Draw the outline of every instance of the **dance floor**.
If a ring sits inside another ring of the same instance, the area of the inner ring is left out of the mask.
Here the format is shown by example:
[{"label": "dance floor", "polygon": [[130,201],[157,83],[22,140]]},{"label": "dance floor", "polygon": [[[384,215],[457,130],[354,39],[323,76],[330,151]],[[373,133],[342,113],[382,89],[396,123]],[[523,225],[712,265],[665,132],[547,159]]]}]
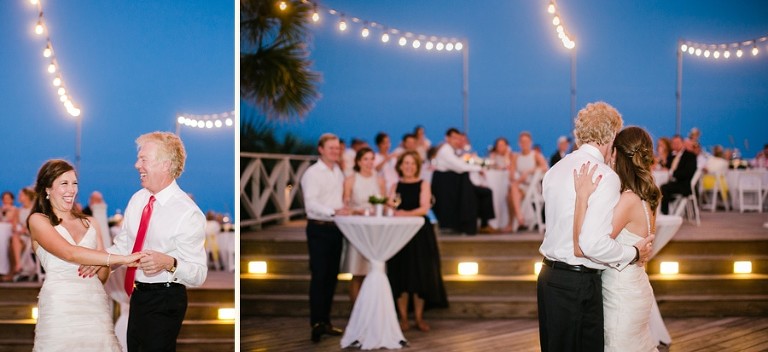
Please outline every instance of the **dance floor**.
[{"label": "dance floor", "polygon": [[[538,340],[538,322],[534,319],[492,319],[476,320],[455,319],[429,321],[433,330],[427,333],[412,329],[404,333],[410,344],[409,351],[459,351],[463,352],[540,351]],[[768,317],[729,317],[725,318],[678,318],[665,320],[674,341],[667,351],[743,351],[768,351]],[[280,317],[247,319],[241,322],[241,351],[285,352],[290,351],[309,351],[320,352],[341,350],[339,337],[331,337],[325,336],[317,345],[309,341],[310,330],[306,318]],[[343,326],[345,321],[335,321],[336,325]]]}]

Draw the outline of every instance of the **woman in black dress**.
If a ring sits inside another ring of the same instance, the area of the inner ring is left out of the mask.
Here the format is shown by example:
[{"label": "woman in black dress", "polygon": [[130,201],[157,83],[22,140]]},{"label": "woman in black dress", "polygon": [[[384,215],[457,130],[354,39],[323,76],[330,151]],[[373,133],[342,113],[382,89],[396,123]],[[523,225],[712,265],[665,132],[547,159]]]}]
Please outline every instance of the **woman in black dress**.
[{"label": "woman in black dress", "polygon": [[[413,296],[413,307],[416,326],[420,331],[429,331],[431,327],[423,321],[423,312],[425,308],[443,308],[448,306],[446,294],[442,279],[440,264],[440,256],[434,231],[432,225],[426,215],[431,206],[431,189],[429,183],[420,179],[421,159],[417,152],[409,151],[402,154],[397,160],[396,169],[400,177],[396,187],[390,195],[390,205],[396,208],[394,216],[425,216],[425,223],[415,236],[393,257],[387,263],[387,271],[400,318],[400,327],[404,331],[409,329],[408,318],[408,310],[409,298]],[[395,203],[396,198],[402,201],[399,205]]]}]

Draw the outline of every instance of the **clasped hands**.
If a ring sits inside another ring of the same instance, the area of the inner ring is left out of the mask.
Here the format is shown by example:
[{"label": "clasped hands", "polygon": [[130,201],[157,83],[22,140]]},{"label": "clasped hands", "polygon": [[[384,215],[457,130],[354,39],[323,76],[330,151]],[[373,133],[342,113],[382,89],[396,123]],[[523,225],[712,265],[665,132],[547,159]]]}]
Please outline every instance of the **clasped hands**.
[{"label": "clasped hands", "polygon": [[[143,271],[145,275],[152,276],[169,269],[173,267],[173,257],[167,255],[163,253],[151,250],[142,250],[144,251],[134,253],[128,256],[126,256],[133,260],[125,264],[128,267],[135,267],[138,269]],[[81,265],[78,269],[79,276],[86,278],[96,275],[99,269],[103,268],[103,266],[87,265]]]}]

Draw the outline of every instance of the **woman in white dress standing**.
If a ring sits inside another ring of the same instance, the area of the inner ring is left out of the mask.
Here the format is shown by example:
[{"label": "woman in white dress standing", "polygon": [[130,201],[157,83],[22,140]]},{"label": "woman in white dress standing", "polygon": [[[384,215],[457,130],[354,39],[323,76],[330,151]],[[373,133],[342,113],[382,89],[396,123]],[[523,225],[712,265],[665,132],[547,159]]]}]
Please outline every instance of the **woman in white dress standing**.
[{"label": "woman in white dress standing", "polygon": [[[144,254],[138,253],[127,256],[109,254],[104,251],[99,229],[94,219],[86,216],[74,207],[78,189],[77,178],[74,168],[65,160],[48,160],[39,171],[35,187],[36,197],[28,223],[36,254],[46,272],[46,277],[38,297],[38,314],[33,351],[111,351],[120,352],[121,348],[115,336],[109,300],[103,287],[103,282],[107,279],[111,265],[134,265]],[[78,270],[80,264],[102,266],[97,276],[81,277]]]},{"label": "woman in white dress standing", "polygon": [[[357,151],[354,161],[354,173],[346,178],[344,184],[343,200],[346,206],[352,209],[354,213],[361,214],[370,206],[369,201],[369,197],[373,195],[384,196],[386,192],[385,182],[383,178],[378,176],[374,169],[374,161],[375,155],[372,149],[365,147]],[[351,273],[353,276],[349,288],[349,295],[352,303],[354,304],[365,276],[369,268],[368,262],[356,248],[348,242],[346,242],[346,250],[342,267],[342,271]]]},{"label": "woman in white dress standing", "polygon": [[[613,166],[621,182],[621,195],[613,214],[612,227],[612,237],[622,244],[633,245],[654,232],[656,210],[662,194],[654,182],[651,171],[654,160],[652,140],[646,131],[638,127],[627,127],[618,134],[614,141]],[[602,272],[602,286],[603,294],[605,351],[657,351],[657,346],[650,334],[649,317],[654,294],[644,267],[629,264],[623,271],[607,269]],[[574,170],[574,176],[577,196],[574,218],[574,251],[577,256],[583,256],[578,245],[578,236],[587,211],[588,199],[599,183],[601,176],[597,175],[596,182],[592,182],[596,166],[592,168],[584,164],[579,173]]]}]

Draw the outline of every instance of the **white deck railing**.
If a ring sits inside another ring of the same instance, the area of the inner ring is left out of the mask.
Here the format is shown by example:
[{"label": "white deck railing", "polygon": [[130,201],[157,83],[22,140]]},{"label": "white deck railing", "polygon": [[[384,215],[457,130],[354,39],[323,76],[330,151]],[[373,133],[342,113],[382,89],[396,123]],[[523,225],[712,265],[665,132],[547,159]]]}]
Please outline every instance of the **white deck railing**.
[{"label": "white deck railing", "polygon": [[303,200],[300,196],[300,181],[303,174],[313,161],[317,160],[317,156],[256,153],[240,153],[241,163],[244,167],[241,173],[240,186],[241,208],[245,211],[241,212],[240,227],[255,226],[260,227],[263,223],[272,221],[283,222],[289,221],[292,216],[304,214]]}]

